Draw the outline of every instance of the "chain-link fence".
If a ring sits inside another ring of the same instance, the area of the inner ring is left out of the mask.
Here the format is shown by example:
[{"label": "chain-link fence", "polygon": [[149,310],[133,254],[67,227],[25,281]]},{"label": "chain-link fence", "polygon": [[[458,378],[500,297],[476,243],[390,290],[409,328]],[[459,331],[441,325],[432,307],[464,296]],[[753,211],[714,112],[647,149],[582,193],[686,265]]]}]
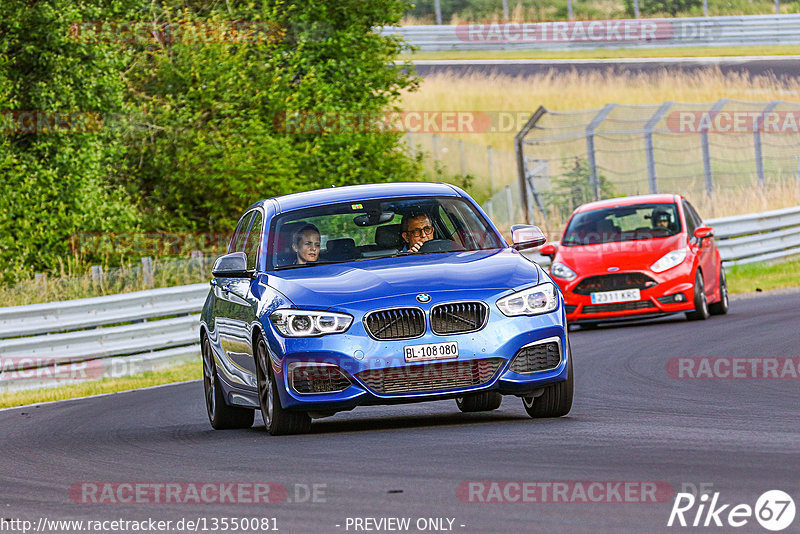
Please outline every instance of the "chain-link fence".
[{"label": "chain-link fence", "polygon": [[537,119],[521,140],[527,187],[532,198],[529,204],[542,213],[537,217],[548,217],[555,208],[563,216],[584,201],[615,196],[665,192],[679,193],[704,202],[714,214],[714,205],[727,202],[746,201],[746,194],[769,187],[800,183],[800,104],[781,101],[755,102],[722,99],[710,104],[691,104],[667,102],[659,105],[631,105],[609,104],[600,109],[560,112],[540,108]]}]

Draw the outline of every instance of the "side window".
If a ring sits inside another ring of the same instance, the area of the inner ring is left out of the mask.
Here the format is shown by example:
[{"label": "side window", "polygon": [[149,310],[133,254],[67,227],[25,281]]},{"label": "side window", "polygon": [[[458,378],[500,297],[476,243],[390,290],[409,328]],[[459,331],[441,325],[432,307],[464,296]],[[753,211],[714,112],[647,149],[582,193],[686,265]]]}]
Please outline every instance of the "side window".
[{"label": "side window", "polygon": [[250,271],[256,269],[260,242],[262,233],[262,216],[260,211],[256,210],[252,219],[251,227],[248,233],[243,251],[247,254],[247,267]]},{"label": "side window", "polygon": [[687,202],[685,206],[688,206],[689,210],[693,217],[696,226],[702,226],[703,224],[702,219],[699,215],[695,209],[691,204]]},{"label": "side window", "polygon": [[227,252],[230,253],[242,250],[239,245],[243,245],[244,239],[246,236],[250,221],[253,215],[253,212],[249,212],[241,218],[231,239]]},{"label": "side window", "polygon": [[684,200],[682,203],[685,218],[687,227],[687,231],[690,240],[694,239],[693,236],[695,230],[697,226],[697,222],[695,219],[695,215],[688,202]]}]

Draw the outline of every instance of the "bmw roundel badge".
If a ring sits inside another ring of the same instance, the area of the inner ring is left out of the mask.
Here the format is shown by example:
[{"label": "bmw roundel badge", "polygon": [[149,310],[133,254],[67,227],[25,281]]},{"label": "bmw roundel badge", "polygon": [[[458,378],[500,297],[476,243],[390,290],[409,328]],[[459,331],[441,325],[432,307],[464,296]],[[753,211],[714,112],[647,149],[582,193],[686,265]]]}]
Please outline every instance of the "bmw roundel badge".
[{"label": "bmw roundel badge", "polygon": [[430,302],[431,298],[430,295],[426,294],[420,294],[416,296],[416,299],[421,303],[425,303]]}]

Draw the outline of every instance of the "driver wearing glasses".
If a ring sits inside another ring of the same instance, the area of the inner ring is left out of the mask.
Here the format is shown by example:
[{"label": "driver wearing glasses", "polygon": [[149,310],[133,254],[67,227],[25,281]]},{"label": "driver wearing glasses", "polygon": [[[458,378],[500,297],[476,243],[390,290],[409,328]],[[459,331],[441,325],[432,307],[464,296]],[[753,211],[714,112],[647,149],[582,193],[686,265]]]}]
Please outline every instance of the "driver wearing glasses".
[{"label": "driver wearing glasses", "polygon": [[433,239],[434,228],[428,215],[418,212],[404,215],[401,221],[401,235],[406,243],[403,250],[404,252],[413,253],[417,253],[424,243]]}]

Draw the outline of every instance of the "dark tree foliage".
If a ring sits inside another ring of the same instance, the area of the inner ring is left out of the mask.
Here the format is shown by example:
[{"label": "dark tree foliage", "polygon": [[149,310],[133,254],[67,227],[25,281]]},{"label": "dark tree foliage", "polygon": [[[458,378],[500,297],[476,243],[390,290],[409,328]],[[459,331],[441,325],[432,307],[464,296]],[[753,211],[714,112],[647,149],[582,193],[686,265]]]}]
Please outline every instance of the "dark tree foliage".
[{"label": "dark tree foliage", "polygon": [[[392,64],[404,43],[373,31],[377,27],[397,23],[407,5],[403,0],[227,1],[123,0],[2,0],[0,12],[0,120],[25,111],[78,112],[95,120],[93,129],[72,128],[60,133],[22,132],[7,120],[0,124],[0,264],[5,282],[51,269],[71,251],[72,236],[82,233],[149,231],[229,231],[242,210],[258,199],[325,186],[419,179],[420,165],[403,150],[400,134],[373,127],[333,126],[313,127],[319,113],[375,117],[394,108],[399,92],[416,87],[410,68]],[[289,117],[311,117],[304,128],[287,127]],[[97,261],[84,249],[79,261]]]}]

